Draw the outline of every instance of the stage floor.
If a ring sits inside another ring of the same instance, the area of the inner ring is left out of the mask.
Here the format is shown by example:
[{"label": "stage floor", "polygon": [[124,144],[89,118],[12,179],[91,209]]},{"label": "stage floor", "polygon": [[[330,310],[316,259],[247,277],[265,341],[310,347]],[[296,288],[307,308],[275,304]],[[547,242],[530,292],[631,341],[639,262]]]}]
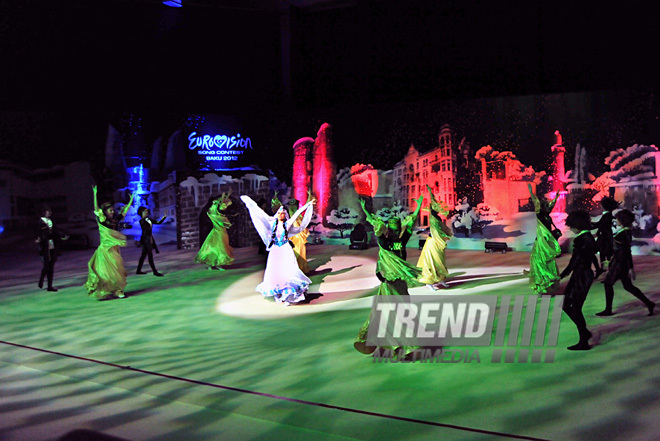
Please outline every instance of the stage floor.
[{"label": "stage floor", "polygon": [[[378,282],[374,274],[377,250],[349,251],[347,245],[308,246],[314,294],[310,303],[283,307],[263,298],[254,289],[262,276],[265,260],[254,248],[237,249],[237,261],[225,271],[212,271],[193,263],[194,252],[163,246],[155,261],[164,278],[134,274],[139,251],[135,246],[122,249],[129,275],[126,299],[92,301],[83,287],[92,250],[67,251],[56,264],[56,294],[36,288],[40,265],[32,247],[13,244],[0,250],[0,440],[55,440],[79,428],[126,440],[418,440],[546,439],[551,440],[657,440],[660,435],[660,317],[646,317],[646,308],[617,284],[614,317],[594,317],[604,304],[603,284],[594,283],[584,308],[594,347],[591,351],[574,352],[564,349],[578,340],[575,327],[563,314],[554,363],[491,363],[487,355],[478,363],[379,363],[353,349],[353,339],[367,316]],[[447,250],[447,262],[451,273],[450,288],[437,294],[530,295],[525,275],[529,253],[486,254],[482,251]],[[660,302],[657,280],[660,257],[636,256],[637,284],[654,302]],[[411,289],[411,295],[433,294],[425,287]],[[410,248],[408,261],[415,262],[420,250]],[[569,262],[568,254],[559,258],[560,271]]]}]

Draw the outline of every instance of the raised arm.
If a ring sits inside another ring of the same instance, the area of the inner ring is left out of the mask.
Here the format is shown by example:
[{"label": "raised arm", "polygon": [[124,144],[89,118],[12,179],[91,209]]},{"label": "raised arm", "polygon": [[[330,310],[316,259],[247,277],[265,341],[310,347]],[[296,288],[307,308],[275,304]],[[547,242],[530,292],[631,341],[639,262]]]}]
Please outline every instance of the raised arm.
[{"label": "raised arm", "polygon": [[414,225],[420,212],[423,201],[423,195],[419,195],[421,196],[416,200],[417,204],[415,211],[411,214],[405,217],[402,222],[402,226],[401,235],[407,230],[411,234]]},{"label": "raised arm", "polygon": [[100,222],[104,222],[106,218],[105,215],[98,205],[97,188],[96,184],[91,188],[93,188],[94,210],[94,212]]},{"label": "raised arm", "polygon": [[[313,200],[308,202],[297,210],[293,215],[291,215],[286,224],[287,231],[289,231],[297,218],[306,210],[314,205],[315,201],[314,202]],[[307,217],[307,212],[305,218],[309,218],[308,223],[307,221],[307,225],[311,219],[311,213]],[[302,228],[303,229],[307,226]],[[301,226],[302,227],[302,223]]]},{"label": "raised arm", "polygon": [[431,203],[432,202],[436,202],[436,200],[431,187],[427,184],[426,186],[429,193]]},{"label": "raised arm", "polygon": [[93,189],[94,209],[95,212],[101,209],[98,207],[97,192],[97,186],[95,185],[91,188]]},{"label": "raised arm", "polygon": [[257,203],[248,196],[244,195],[240,196],[240,198],[245,204],[250,214],[250,216],[254,226],[262,240],[267,245],[270,243],[273,225],[275,218],[268,215],[259,207]]},{"label": "raised arm", "polygon": [[538,213],[540,210],[540,202],[538,198],[534,193],[532,189],[531,183],[527,184],[530,195],[535,208],[535,211]]},{"label": "raised arm", "polygon": [[280,200],[279,199],[277,191],[271,201],[271,209],[273,213],[276,213],[280,206],[282,206],[282,204]]},{"label": "raised arm", "polygon": [[306,203],[312,201],[312,200],[316,201],[316,199],[313,195],[311,191],[311,190],[308,189],[307,194],[307,198]]},{"label": "raised arm", "polygon": [[561,192],[557,191],[553,200],[548,203],[549,210],[552,211],[552,210],[556,203],[559,197],[560,193]]},{"label": "raised arm", "polygon": [[126,216],[133,202],[134,196],[133,194],[130,194],[129,202],[122,208],[121,214],[122,216]]},{"label": "raised arm", "polygon": [[430,199],[430,208],[433,216],[437,216],[435,215],[440,214],[443,216],[447,216],[449,213],[448,209],[445,208],[444,204],[437,200],[436,199],[432,191],[431,186],[427,185],[428,190]]},{"label": "raised arm", "polygon": [[366,206],[366,201],[363,199],[358,199],[361,207],[366,216],[367,221],[371,222],[373,218],[373,215],[367,211]]},{"label": "raised arm", "polygon": [[416,220],[418,216],[422,206],[423,200],[423,195],[419,195],[421,196],[416,200],[417,204],[417,206],[415,210],[411,216],[412,216],[413,222],[414,224],[414,220]]},{"label": "raised arm", "polygon": [[366,209],[366,201],[363,199],[359,199],[359,202],[364,213],[365,213],[367,222],[369,222],[373,227],[375,236],[379,237],[385,233],[386,229],[385,223],[379,218],[370,213]]},{"label": "raised arm", "polygon": [[287,230],[289,234],[289,238],[299,233],[307,228],[311,220],[313,213],[313,206],[315,203],[315,199],[313,199],[308,202],[299,210],[298,216],[303,213],[301,212],[306,209],[299,227],[293,226],[293,222],[298,218],[292,216],[287,222]]}]

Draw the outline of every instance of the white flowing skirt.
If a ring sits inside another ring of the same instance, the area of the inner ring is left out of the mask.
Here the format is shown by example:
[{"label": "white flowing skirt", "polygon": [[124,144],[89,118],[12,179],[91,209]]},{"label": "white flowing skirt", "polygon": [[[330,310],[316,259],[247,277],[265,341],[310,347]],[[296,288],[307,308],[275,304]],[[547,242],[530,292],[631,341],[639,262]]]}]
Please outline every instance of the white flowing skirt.
[{"label": "white flowing skirt", "polygon": [[288,242],[281,246],[275,245],[270,249],[265,270],[263,282],[256,287],[256,291],[260,292],[264,296],[273,296],[276,302],[285,304],[296,303],[305,300],[305,293],[312,282],[299,268],[293,249]]}]

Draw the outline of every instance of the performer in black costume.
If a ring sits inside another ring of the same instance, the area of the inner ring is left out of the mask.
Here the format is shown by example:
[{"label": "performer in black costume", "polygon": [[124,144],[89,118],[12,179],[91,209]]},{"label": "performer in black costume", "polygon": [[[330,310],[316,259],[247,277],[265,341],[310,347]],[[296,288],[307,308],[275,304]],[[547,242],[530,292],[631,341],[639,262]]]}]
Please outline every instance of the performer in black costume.
[{"label": "performer in black costume", "polygon": [[138,208],[138,214],[141,218],[139,222],[142,230],[142,234],[139,242],[142,247],[142,253],[140,257],[136,274],[148,274],[142,271],[142,267],[145,259],[148,257],[148,261],[154,275],[160,277],[164,275],[156,270],[153,256],[153,250],[158,254],[159,252],[157,245],[153,237],[152,230],[153,223],[157,225],[162,224],[166,217],[166,215],[156,221],[152,220],[150,216],[150,210],[146,207],[142,206]]},{"label": "performer in black costume", "polygon": [[570,213],[566,220],[566,224],[576,235],[573,240],[573,252],[569,263],[559,277],[564,278],[570,274],[571,276],[564,292],[564,298],[563,310],[576,325],[579,333],[579,342],[567,348],[570,350],[586,350],[590,349],[588,341],[592,335],[587,328],[582,308],[594,278],[594,273],[592,269],[592,265],[598,268],[597,261],[595,257],[596,249],[596,242],[590,231],[591,221],[588,212],[578,210]]},{"label": "performer in black costume", "polygon": [[619,203],[610,197],[604,197],[600,203],[603,210],[603,213],[600,219],[596,222],[592,224],[592,229],[597,229],[597,238],[596,242],[600,259],[600,265],[596,273],[596,279],[601,274],[606,271],[609,262],[613,254],[613,232],[612,230],[614,219],[612,212],[618,208]]},{"label": "performer in black costume", "polygon": [[610,316],[614,314],[612,310],[614,291],[613,287],[617,280],[621,280],[624,289],[643,302],[649,311],[649,317],[654,314],[655,303],[648,299],[641,291],[641,290],[633,285],[634,273],[633,262],[631,250],[632,234],[630,229],[635,219],[634,214],[628,210],[625,209],[618,212],[615,216],[617,223],[621,228],[614,236],[614,247],[613,256],[610,262],[608,271],[604,281],[606,300],[606,306],[604,310],[596,314],[599,316]]},{"label": "performer in black costume", "polygon": [[54,266],[57,259],[61,254],[61,240],[67,240],[68,236],[60,232],[55,226],[51,219],[52,211],[49,207],[45,206],[40,210],[41,217],[38,223],[35,240],[38,245],[39,254],[43,262],[43,266],[38,284],[39,288],[43,288],[44,278],[47,278],[47,291],[55,292],[59,291],[53,285]]}]

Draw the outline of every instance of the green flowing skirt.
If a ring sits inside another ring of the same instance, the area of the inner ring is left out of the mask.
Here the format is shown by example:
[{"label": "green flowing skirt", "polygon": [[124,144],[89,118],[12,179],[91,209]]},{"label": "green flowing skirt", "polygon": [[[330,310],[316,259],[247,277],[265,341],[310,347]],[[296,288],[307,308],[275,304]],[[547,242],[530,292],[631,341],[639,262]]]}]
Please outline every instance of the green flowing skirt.
[{"label": "green flowing skirt", "polygon": [[444,281],[447,277],[449,273],[446,266],[445,259],[445,250],[447,243],[441,238],[431,236],[426,240],[418,261],[417,266],[422,268],[422,275],[418,282],[431,285]]},{"label": "green flowing skirt", "polygon": [[531,289],[539,294],[545,294],[556,283],[560,281],[558,267],[555,259],[562,253],[558,242],[547,228],[537,219],[537,237],[534,243],[530,257],[530,263],[529,284]]},{"label": "green flowing skirt", "polygon": [[[405,261],[389,251],[379,248],[379,258],[377,264],[377,271],[380,275],[381,283],[378,290],[377,296],[387,296],[391,295],[408,296],[408,287],[420,285],[417,281],[422,273],[421,269]],[[364,354],[371,354],[376,350],[376,346],[371,346],[367,344],[367,337],[369,326],[371,319],[371,314],[360,329],[355,339],[354,344],[355,349]],[[388,333],[387,338],[392,342],[390,346],[383,346],[382,349],[387,349],[391,350],[395,353],[397,358],[402,358],[420,347],[416,346],[409,346],[400,344],[397,340]]]},{"label": "green flowing skirt", "polygon": [[99,224],[99,228],[101,239],[101,243],[88,263],[88,277],[85,287],[88,291],[89,296],[98,300],[124,297],[124,291],[127,284],[127,273],[125,269],[123,260],[118,247],[126,245],[126,237],[119,232],[105,227]]},{"label": "green flowing skirt", "polygon": [[229,265],[233,263],[234,259],[233,249],[230,245],[228,235],[225,228],[214,227],[208,235],[195,258],[195,263],[198,263],[216,267],[224,265]]}]

